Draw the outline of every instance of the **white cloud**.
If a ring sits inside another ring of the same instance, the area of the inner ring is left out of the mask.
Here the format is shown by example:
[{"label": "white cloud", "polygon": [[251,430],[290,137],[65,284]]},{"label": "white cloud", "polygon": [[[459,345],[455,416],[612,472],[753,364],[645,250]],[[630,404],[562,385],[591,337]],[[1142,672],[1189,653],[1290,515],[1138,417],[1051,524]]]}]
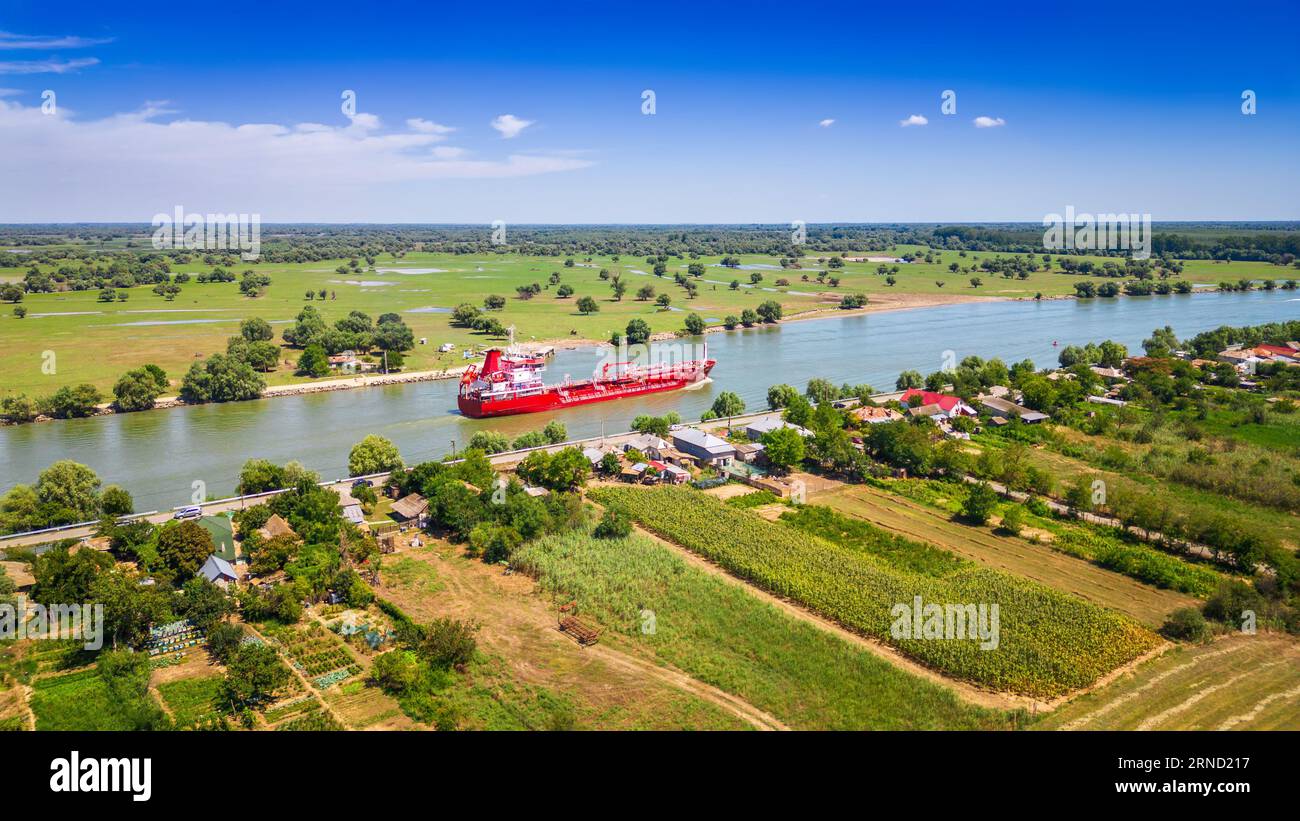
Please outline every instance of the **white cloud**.
[{"label": "white cloud", "polygon": [[901,127],[924,126],[928,124],[928,120],[925,116],[917,114],[913,114],[899,123]]},{"label": "white cloud", "polygon": [[511,139],[518,136],[523,130],[532,125],[535,121],[524,120],[517,117],[512,114],[504,114],[494,118],[491,122],[491,127],[499,131],[504,139]]},{"label": "white cloud", "polygon": [[86,38],[74,36],[44,36],[22,35],[10,32],[0,31],[0,50],[14,50],[18,49],[41,50],[54,50],[68,48],[82,48],[111,42],[111,38]]},{"label": "white cloud", "polygon": [[0,98],[0,175],[6,189],[28,192],[23,198],[0,198],[0,222],[93,219],[144,221],[179,204],[186,208],[261,213],[264,220],[356,218],[358,213],[373,215],[390,206],[395,191],[408,198],[446,190],[439,180],[501,179],[576,170],[594,165],[590,159],[574,156],[515,153],[488,159],[467,157],[465,150],[440,144],[446,135],[413,130],[393,131],[382,129],[373,115],[359,115],[346,125],[217,122],[174,118],[162,103],[150,103],[140,109],[93,120],[80,120],[64,105],[54,115],[43,115],[38,107]]},{"label": "white cloud", "polygon": [[16,96],[23,93],[20,89],[8,88],[0,88],[0,97]]},{"label": "white cloud", "polygon": [[823,128],[827,128],[833,125],[837,121],[832,118],[828,118],[820,121],[819,126]]},{"label": "white cloud", "polygon": [[420,118],[411,118],[406,120],[406,124],[411,130],[423,133],[436,134],[448,134],[456,129],[443,125],[427,120]]},{"label": "white cloud", "polygon": [[978,116],[973,121],[976,128],[989,128],[1000,127],[1005,124],[1005,120],[1001,117],[996,118],[985,116]]},{"label": "white cloud", "polygon": [[381,122],[377,115],[367,113],[359,112],[351,117],[351,128],[361,131],[368,131],[377,129],[381,126]]},{"label": "white cloud", "polygon": [[24,61],[0,61],[0,74],[31,74],[46,73],[63,74],[96,65],[101,61],[95,58],[79,58],[71,60],[60,60],[56,58],[42,60]]}]

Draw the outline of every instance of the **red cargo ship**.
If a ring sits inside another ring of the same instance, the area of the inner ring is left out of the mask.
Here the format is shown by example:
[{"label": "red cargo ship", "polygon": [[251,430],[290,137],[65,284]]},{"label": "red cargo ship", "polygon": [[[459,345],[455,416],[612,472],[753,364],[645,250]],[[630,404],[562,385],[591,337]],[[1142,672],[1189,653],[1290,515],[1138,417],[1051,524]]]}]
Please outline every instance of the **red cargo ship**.
[{"label": "red cargo ship", "polygon": [[546,368],[543,357],[505,352],[499,349],[490,349],[481,370],[471,365],[462,376],[457,405],[465,416],[479,418],[557,410],[578,405],[680,389],[705,380],[716,361],[705,358],[686,362],[647,366],[618,363],[605,364],[597,376],[582,381],[568,381],[555,385],[544,385],[539,374]]}]

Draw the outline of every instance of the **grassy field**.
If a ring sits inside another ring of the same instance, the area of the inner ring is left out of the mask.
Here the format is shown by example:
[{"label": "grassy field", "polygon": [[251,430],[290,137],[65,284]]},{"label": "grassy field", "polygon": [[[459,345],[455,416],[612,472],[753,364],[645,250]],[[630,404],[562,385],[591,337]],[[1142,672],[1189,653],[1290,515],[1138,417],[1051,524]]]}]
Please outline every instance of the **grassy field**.
[{"label": "grassy field", "polygon": [[[1057,696],[1093,683],[1100,676],[1136,658],[1159,644],[1159,638],[1129,618],[1035,583],[962,560],[954,567],[930,562],[923,573],[883,554],[866,552],[859,545],[815,537],[788,524],[768,522],[755,513],[737,509],[696,491],[679,488],[601,487],[588,492],[600,503],[625,507],[633,518],[655,533],[722,565],[734,574],[780,596],[787,597],[858,632],[884,641],[936,671],[995,690],[1033,696]],[[894,635],[893,607],[911,603],[916,596],[929,605],[997,604],[1000,609],[1001,640],[988,650],[968,636],[964,639],[942,640]],[[929,547],[916,543],[913,553]]]},{"label": "grassy field", "polygon": [[1137,667],[1111,684],[1075,699],[1033,726],[1037,730],[1300,730],[1300,644],[1292,637],[1263,634],[1253,636],[1234,634],[1209,644],[1179,647]]},{"label": "grassy field", "polygon": [[185,728],[194,726],[206,719],[218,715],[218,709],[215,700],[224,677],[220,675],[210,675],[165,682],[159,685],[158,689],[163,701],[170,712],[178,727]]},{"label": "grassy field", "polygon": [[137,727],[128,714],[135,706],[117,702],[96,669],[88,668],[75,672],[38,679],[34,685],[29,704],[36,717],[36,730],[120,731],[133,730]]},{"label": "grassy field", "polygon": [[[397,311],[427,345],[417,346],[407,359],[406,370],[421,370],[461,365],[460,351],[439,355],[435,348],[447,341],[464,348],[502,342],[449,324],[448,310],[465,301],[479,306],[488,293],[507,297],[507,307],[495,313],[505,325],[515,325],[518,340],[607,339],[634,317],[644,318],[656,333],[681,330],[686,310],[695,312],[712,325],[770,298],[781,302],[787,316],[816,309],[833,309],[842,294],[1023,298],[1071,294],[1078,276],[1039,271],[1022,280],[984,274],[982,287],[972,288],[967,274],[952,274],[946,267],[954,261],[966,265],[998,254],[943,252],[939,263],[900,264],[894,287],[876,272],[879,262],[850,262],[834,274],[842,279],[838,289],[817,284],[816,251],[796,270],[779,270],[773,256],[740,256],[742,266],[771,266],[733,270],[718,266],[720,256],[699,259],[707,268],[693,301],[671,279],[691,261],[671,259],[665,277],[657,279],[644,259],[597,257],[565,268],[563,257],[428,254],[416,251],[397,259],[384,254],[374,267],[340,275],[336,270],[346,259],[296,264],[238,265],[271,275],[272,284],[261,298],[242,297],[236,283],[186,283],[174,301],[166,301],[146,286],[129,289],[127,302],[100,303],[97,291],[28,294],[22,303],[29,315],[18,321],[7,307],[0,308],[0,394],[45,395],[64,385],[89,382],[106,391],[123,371],[151,361],[163,367],[177,384],[194,358],[222,350],[242,319],[256,316],[271,321],[279,334],[306,304],[315,305],[330,323],[357,309],[373,317]],[[1285,276],[1287,271],[1265,264],[1188,261],[1183,278],[1197,282]],[[295,383],[292,364],[300,353],[286,348],[279,370],[266,375],[269,385]],[[621,302],[614,302],[608,284],[597,277],[601,268],[620,274],[630,288]],[[638,289],[647,284],[672,297],[673,311],[634,298]],[[577,297],[596,296],[601,311],[586,317],[576,310]],[[562,300],[548,282],[553,271],[576,292]],[[539,282],[545,290],[529,301],[518,299],[516,287]],[[173,266],[173,273],[206,273],[212,266],[195,263]],[[0,280],[19,280],[25,268],[0,269]],[[329,299],[306,301],[305,291],[329,290]],[[56,354],[54,371],[42,368],[47,350]],[[901,254],[917,248],[900,246],[887,254]],[[764,278],[751,287],[751,273]],[[789,279],[789,286],[775,286],[779,278]],[[743,284],[732,291],[733,279]]]},{"label": "grassy field", "polygon": [[[965,705],[951,691],[906,673],[877,657],[754,598],[738,585],[710,576],[649,539],[637,535],[624,539],[596,539],[581,533],[569,533],[532,542],[517,552],[512,562],[536,578],[545,592],[575,599],[581,614],[607,627],[607,640],[647,654],[742,698],[797,729],[944,729],[1005,728],[1013,725],[1010,715]],[[653,614],[653,629],[646,629],[647,613]]]},{"label": "grassy field", "polygon": [[909,538],[933,544],[990,567],[1023,577],[1128,615],[1152,628],[1158,628],[1171,610],[1197,604],[1194,598],[1172,591],[1158,589],[1054,550],[1047,543],[1035,544],[1024,538],[1000,535],[987,528],[972,527],[953,520],[948,514],[900,496],[871,487],[853,486],[832,494],[818,495],[814,501]]}]

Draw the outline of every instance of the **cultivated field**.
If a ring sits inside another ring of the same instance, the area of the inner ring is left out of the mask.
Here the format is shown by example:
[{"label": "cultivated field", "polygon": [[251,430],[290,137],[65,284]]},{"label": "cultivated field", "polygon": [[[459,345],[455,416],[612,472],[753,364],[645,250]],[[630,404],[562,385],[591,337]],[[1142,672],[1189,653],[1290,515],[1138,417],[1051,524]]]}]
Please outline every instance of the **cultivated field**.
[{"label": "cultivated field", "polygon": [[1205,645],[1181,646],[1140,666],[1103,688],[1077,698],[1035,725],[1036,730],[1300,730],[1300,644],[1292,636],[1261,634],[1254,636],[1234,634]]},{"label": "cultivated field", "polygon": [[982,564],[1029,579],[1128,615],[1154,629],[1159,627],[1172,610],[1197,604],[1191,596],[1153,587],[1055,550],[1047,543],[1034,544],[1025,538],[998,535],[989,528],[976,528],[955,521],[945,512],[869,486],[850,486],[836,493],[819,495],[814,501],[909,538],[931,543]]},{"label": "cultivated field", "polygon": [[[778,595],[792,599],[860,633],[880,639],[935,670],[991,689],[1041,697],[1054,697],[1090,685],[1100,677],[1160,645],[1159,638],[1130,619],[1034,583],[964,561],[953,563],[938,559],[921,568],[849,542],[832,542],[728,505],[690,489],[665,488],[600,487],[589,492],[599,503],[627,508],[632,517],[652,531],[724,566],[736,575]],[[928,604],[998,603],[1001,611],[1001,642],[995,649],[983,650],[977,641],[940,641],[892,636],[892,608],[920,596]],[[935,548],[917,543],[902,548],[916,554]]]}]

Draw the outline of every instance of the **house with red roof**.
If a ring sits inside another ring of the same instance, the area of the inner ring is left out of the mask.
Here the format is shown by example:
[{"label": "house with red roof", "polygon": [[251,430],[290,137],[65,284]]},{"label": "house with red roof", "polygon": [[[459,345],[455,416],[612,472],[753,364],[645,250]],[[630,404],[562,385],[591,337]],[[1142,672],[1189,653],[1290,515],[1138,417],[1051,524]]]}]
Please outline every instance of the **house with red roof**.
[{"label": "house with red roof", "polygon": [[[901,403],[909,408],[920,407],[930,410],[924,415],[931,416],[942,415],[943,417],[966,416],[978,416],[978,411],[963,400],[958,396],[914,388],[910,388],[904,392],[900,398]],[[937,406],[939,413],[935,412],[930,406]],[[919,396],[919,402],[913,398]]]}]

